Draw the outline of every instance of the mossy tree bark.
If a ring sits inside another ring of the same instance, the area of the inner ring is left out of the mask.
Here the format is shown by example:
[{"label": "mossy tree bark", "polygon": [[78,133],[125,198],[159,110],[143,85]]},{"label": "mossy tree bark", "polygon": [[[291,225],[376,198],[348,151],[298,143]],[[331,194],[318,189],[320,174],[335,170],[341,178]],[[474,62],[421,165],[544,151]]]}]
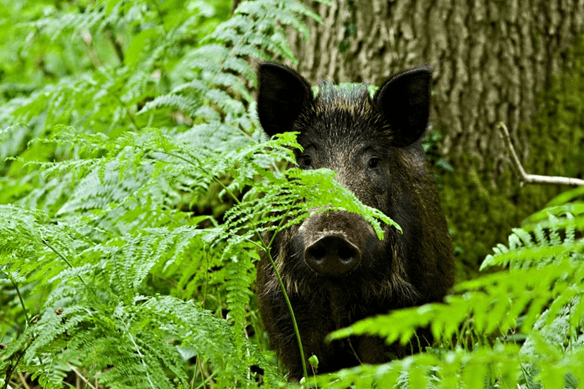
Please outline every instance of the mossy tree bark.
[{"label": "mossy tree bark", "polygon": [[[309,21],[310,39],[306,42],[301,35],[291,34],[290,40],[299,62],[297,69],[313,83],[321,78],[339,82],[367,82],[378,85],[389,75],[406,68],[427,63],[434,67],[432,126],[444,136],[439,151],[455,168],[455,172],[444,176],[444,206],[454,228],[455,241],[466,259],[474,265],[524,217],[543,205],[555,189],[545,189],[536,193],[531,189],[520,189],[509,172],[511,166],[502,141],[497,131],[497,122],[506,122],[525,168],[536,174],[566,174],[554,153],[566,153],[557,148],[560,135],[550,126],[534,126],[538,112],[549,112],[554,102],[542,98],[544,91],[550,90],[559,75],[572,71],[578,62],[572,50],[584,28],[584,0],[536,0],[440,0],[379,0],[345,1],[333,0],[333,7],[318,3],[313,9],[323,18],[323,25]],[[579,135],[570,137],[571,141],[584,141],[581,130]],[[569,174],[582,175],[584,168],[575,168]],[[554,161],[541,161],[551,156]]]}]

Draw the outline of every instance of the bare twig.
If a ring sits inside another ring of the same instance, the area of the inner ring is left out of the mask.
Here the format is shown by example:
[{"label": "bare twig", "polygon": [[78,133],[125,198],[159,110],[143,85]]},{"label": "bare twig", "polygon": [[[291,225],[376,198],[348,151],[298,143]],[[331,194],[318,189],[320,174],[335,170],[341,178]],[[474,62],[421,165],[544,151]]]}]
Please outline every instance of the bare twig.
[{"label": "bare twig", "polygon": [[509,132],[506,126],[503,122],[500,122],[498,126],[499,130],[511,157],[512,162],[515,167],[518,174],[521,187],[525,184],[546,184],[557,185],[580,186],[584,186],[584,180],[575,178],[555,176],[548,176],[529,174],[526,173],[520,161],[512,144]]},{"label": "bare twig", "polygon": [[69,366],[81,380],[83,380],[90,388],[95,389],[97,388],[91,384],[83,375],[79,373],[75,367],[68,362],[67,363]]},{"label": "bare twig", "polygon": [[21,382],[25,388],[26,389],[30,389],[30,387],[28,384],[27,385],[26,378],[19,370],[18,374],[19,378],[21,381]]}]

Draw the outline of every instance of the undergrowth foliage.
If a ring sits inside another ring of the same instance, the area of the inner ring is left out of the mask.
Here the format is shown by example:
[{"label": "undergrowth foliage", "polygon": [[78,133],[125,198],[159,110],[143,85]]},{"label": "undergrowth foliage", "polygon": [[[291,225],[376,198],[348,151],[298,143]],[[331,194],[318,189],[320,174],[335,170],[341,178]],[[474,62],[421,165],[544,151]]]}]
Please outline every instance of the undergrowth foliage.
[{"label": "undergrowth foliage", "polygon": [[[257,83],[253,61],[273,58],[295,60],[285,40],[285,27],[308,33],[303,17],[319,18],[300,3],[289,0],[243,1],[229,18],[228,3],[178,0],[100,0],[73,2],[10,2],[0,7],[5,17],[0,25],[0,122],[0,344],[0,387],[81,387],[144,388],[277,386],[285,380],[264,337],[253,290],[256,261],[261,250],[269,254],[269,243],[260,239],[263,233],[301,222],[311,210],[342,209],[362,214],[382,238],[380,223],[394,224],[378,211],[365,206],[336,182],[332,171],[301,171],[294,167],[295,135],[287,133],[267,141],[257,121],[252,93]],[[495,387],[576,387],[583,382],[582,314],[584,205],[581,190],[567,193],[514,232],[507,246],[499,245],[483,266],[509,266],[508,270],[458,285],[446,303],[407,309],[358,323],[332,335],[377,334],[391,341],[409,341],[418,326],[429,325],[437,341],[435,349],[381,366],[362,366],[316,379],[321,386],[392,387]]]}]

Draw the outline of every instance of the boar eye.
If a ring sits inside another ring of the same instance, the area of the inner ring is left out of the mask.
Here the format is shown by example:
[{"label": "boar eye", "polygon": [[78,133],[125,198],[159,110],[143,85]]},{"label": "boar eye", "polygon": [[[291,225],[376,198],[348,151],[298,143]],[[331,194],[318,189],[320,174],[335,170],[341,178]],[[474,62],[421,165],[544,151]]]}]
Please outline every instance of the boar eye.
[{"label": "boar eye", "polygon": [[368,162],[368,167],[372,169],[378,167],[380,160],[379,158],[371,158]]},{"label": "boar eye", "polygon": [[299,158],[299,163],[300,167],[304,169],[308,169],[312,167],[312,159],[310,155],[301,155]]}]

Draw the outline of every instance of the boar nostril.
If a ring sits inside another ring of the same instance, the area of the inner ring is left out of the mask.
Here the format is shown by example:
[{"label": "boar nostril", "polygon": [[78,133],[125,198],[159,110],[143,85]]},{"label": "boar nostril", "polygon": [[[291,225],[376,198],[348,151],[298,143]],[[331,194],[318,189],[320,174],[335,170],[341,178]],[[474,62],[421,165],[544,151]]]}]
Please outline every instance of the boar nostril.
[{"label": "boar nostril", "polygon": [[357,251],[355,250],[354,246],[350,245],[346,245],[346,246],[338,248],[338,255],[341,261],[343,262],[347,262],[357,255]]},{"label": "boar nostril", "polygon": [[312,258],[316,261],[322,261],[326,255],[327,251],[324,245],[320,244],[316,245],[313,245],[308,248],[307,251]]},{"label": "boar nostril", "polygon": [[321,238],[305,249],[305,261],[314,271],[322,275],[329,276],[340,276],[349,272],[359,264],[360,260],[360,252],[359,248],[340,236],[330,235]]}]

